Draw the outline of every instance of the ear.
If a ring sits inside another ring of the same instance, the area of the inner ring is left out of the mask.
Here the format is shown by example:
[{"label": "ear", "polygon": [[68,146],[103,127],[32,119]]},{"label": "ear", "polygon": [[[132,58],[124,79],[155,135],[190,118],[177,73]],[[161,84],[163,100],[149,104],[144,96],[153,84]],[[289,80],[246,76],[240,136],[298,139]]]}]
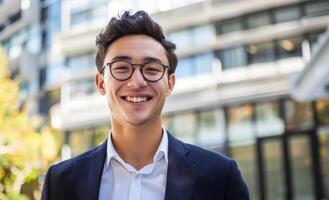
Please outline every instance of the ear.
[{"label": "ear", "polygon": [[167,96],[169,96],[172,92],[173,91],[176,79],[175,74],[170,74],[168,77],[168,85]]},{"label": "ear", "polygon": [[106,92],[104,79],[103,75],[99,73],[97,73],[96,76],[96,85],[100,94],[103,95],[105,95]]}]

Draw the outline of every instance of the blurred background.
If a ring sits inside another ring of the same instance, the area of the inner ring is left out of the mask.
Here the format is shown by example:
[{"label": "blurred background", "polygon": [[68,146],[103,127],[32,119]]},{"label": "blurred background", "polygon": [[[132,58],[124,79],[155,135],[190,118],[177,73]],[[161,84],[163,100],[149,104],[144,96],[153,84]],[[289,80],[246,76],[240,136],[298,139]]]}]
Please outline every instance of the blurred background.
[{"label": "blurred background", "polygon": [[107,22],[122,9],[145,10],[161,25],[169,39],[176,43],[179,61],[176,73],[177,83],[173,94],[168,99],[164,109],[163,121],[168,130],[184,141],[227,155],[237,160],[251,193],[251,199],[262,200],[322,200],[329,199],[329,33],[327,29],[329,22],[329,0],[323,0],[42,0],[0,0],[0,199],[39,199],[45,172],[50,164],[67,159],[91,148],[104,141],[111,127],[109,110],[105,99],[97,93],[95,83],[95,38]]}]

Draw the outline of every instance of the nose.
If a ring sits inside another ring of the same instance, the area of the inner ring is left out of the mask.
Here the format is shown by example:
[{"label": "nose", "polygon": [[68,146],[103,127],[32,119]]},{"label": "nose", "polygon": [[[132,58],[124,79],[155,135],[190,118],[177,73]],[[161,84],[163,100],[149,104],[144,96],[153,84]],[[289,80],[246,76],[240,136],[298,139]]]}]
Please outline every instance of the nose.
[{"label": "nose", "polygon": [[136,67],[130,79],[128,80],[127,85],[128,87],[135,88],[145,87],[147,84],[147,82],[145,81],[143,76],[139,67]]}]

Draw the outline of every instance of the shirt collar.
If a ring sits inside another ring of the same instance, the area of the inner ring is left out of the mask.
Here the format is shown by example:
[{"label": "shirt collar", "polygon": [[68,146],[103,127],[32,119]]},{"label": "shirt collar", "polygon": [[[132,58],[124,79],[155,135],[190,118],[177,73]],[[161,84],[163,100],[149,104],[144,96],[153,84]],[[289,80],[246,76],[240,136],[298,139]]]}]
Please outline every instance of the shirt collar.
[{"label": "shirt collar", "polygon": [[[163,132],[161,141],[159,146],[153,158],[153,163],[157,162],[158,161],[164,156],[164,158],[167,165],[168,163],[168,134],[165,128],[163,126],[162,128]],[[124,163],[124,162],[120,156],[119,156],[114,147],[112,142],[111,135],[112,131],[110,131],[109,136],[107,140],[107,151],[106,168],[108,168],[110,164],[111,159],[114,158],[119,161],[119,162]]]}]

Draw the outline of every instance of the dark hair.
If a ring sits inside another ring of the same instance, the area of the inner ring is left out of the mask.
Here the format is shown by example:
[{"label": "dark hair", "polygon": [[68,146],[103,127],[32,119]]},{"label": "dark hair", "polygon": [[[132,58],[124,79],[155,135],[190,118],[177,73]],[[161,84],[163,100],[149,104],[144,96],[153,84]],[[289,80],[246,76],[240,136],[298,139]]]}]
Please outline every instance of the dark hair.
[{"label": "dark hair", "polygon": [[167,57],[169,61],[169,68],[168,70],[169,74],[174,73],[177,65],[177,57],[175,53],[176,45],[165,38],[161,26],[150,17],[147,13],[143,11],[139,11],[133,14],[131,11],[123,11],[122,14],[117,17],[112,17],[110,21],[107,25],[105,29],[100,32],[96,39],[96,45],[97,49],[96,58],[96,66],[101,73],[107,49],[114,41],[124,36],[135,34],[142,34],[147,35],[158,41],[162,45],[166,51]]}]

